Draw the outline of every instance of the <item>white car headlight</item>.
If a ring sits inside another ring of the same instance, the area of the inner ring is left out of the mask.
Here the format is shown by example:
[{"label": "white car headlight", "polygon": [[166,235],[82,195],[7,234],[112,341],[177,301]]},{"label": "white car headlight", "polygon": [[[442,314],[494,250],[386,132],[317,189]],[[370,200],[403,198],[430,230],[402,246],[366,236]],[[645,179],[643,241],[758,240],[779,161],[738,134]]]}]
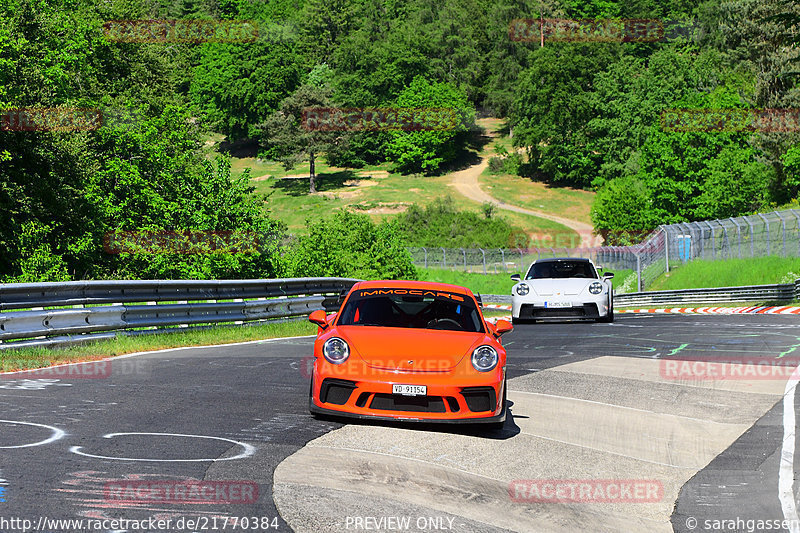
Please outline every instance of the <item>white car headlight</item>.
[{"label": "white car headlight", "polygon": [[349,346],[346,341],[338,337],[332,337],[323,344],[322,352],[323,350],[323,355],[327,361],[333,364],[343,364],[349,357]]},{"label": "white car headlight", "polygon": [[480,372],[487,372],[492,370],[497,366],[499,359],[497,352],[495,349],[488,345],[481,345],[473,351],[472,358],[471,358],[473,367]]},{"label": "white car headlight", "polygon": [[527,295],[530,291],[530,286],[524,283],[521,283],[516,286],[515,290],[518,295],[523,296]]},{"label": "white car headlight", "polygon": [[592,294],[600,294],[603,290],[603,285],[599,282],[593,282],[589,287],[589,292]]}]

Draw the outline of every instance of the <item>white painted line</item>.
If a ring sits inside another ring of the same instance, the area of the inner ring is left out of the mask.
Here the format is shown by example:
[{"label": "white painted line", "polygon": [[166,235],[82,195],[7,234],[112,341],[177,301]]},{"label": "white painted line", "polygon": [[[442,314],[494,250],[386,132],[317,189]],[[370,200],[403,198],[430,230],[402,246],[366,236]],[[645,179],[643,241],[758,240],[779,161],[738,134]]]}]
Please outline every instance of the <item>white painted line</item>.
[{"label": "white painted line", "polygon": [[52,431],[52,435],[48,439],[28,444],[12,446],[0,446],[0,449],[14,449],[38,446],[48,444],[64,437],[67,434],[62,430],[52,426],[28,422],[7,420],[0,420],[0,423],[17,424],[46,428]]},{"label": "white painted line", "polygon": [[208,439],[219,440],[227,442],[243,447],[244,451],[236,456],[223,458],[197,459],[159,459],[137,458],[128,458],[104,456],[90,454],[81,451],[82,446],[74,446],[70,448],[70,452],[87,457],[110,460],[152,462],[206,462],[229,461],[249,457],[255,453],[255,448],[248,444],[234,440],[220,437],[197,435],[182,434],[162,433],[130,432],[124,433],[113,433],[102,436],[104,438],[112,438],[116,436],[131,435],[164,436]]},{"label": "white painted line", "polygon": [[778,489],[778,495],[780,500],[784,518],[789,522],[789,529],[791,533],[800,533],[800,518],[798,514],[793,489],[794,469],[795,431],[796,424],[795,417],[795,395],[800,373],[800,365],[794,371],[786,385],[783,401],[783,440],[781,452],[781,461],[779,470]]}]

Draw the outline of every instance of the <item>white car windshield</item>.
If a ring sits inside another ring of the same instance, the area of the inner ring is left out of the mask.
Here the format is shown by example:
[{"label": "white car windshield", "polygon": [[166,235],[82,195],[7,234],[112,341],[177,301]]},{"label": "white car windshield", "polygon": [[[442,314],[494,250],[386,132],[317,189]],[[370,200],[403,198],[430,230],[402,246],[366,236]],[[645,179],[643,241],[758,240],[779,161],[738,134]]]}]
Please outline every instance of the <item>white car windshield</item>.
[{"label": "white car windshield", "polygon": [[574,278],[590,278],[597,279],[598,275],[592,265],[586,261],[546,261],[548,262],[534,263],[529,270],[525,279],[551,279]]}]

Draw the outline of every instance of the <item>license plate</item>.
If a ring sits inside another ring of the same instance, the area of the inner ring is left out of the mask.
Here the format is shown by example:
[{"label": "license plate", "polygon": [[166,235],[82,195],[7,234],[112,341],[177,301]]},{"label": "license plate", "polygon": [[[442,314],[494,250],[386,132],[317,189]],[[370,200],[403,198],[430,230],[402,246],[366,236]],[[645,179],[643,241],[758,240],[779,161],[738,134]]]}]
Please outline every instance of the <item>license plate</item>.
[{"label": "license plate", "polygon": [[572,306],[571,302],[545,302],[545,307],[548,308],[561,308],[572,307]]},{"label": "license plate", "polygon": [[393,384],[392,393],[397,394],[409,396],[423,396],[427,395],[427,386],[413,385]]}]

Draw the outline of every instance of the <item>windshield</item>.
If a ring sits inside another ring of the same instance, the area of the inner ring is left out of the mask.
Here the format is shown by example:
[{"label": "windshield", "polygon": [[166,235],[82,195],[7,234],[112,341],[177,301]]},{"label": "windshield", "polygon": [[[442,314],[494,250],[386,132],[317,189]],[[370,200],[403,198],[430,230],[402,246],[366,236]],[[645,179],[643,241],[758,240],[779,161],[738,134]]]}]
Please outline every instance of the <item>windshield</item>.
[{"label": "windshield", "polygon": [[585,261],[547,261],[549,262],[534,263],[529,270],[526,276],[526,279],[592,278],[598,278],[596,271],[590,263]]},{"label": "windshield", "polygon": [[482,320],[473,300],[469,296],[442,291],[433,291],[418,289],[369,289],[356,291],[349,298],[340,315],[338,325],[373,326],[477,332],[483,332]]}]

